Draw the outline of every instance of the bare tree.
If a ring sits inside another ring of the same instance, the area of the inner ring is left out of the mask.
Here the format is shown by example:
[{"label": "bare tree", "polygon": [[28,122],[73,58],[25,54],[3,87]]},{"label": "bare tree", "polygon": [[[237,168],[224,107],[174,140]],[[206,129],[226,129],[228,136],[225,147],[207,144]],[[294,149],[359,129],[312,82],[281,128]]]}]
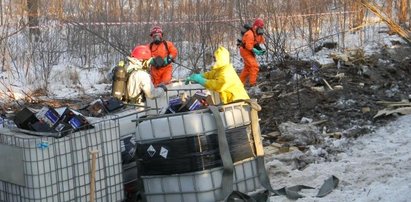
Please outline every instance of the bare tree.
[{"label": "bare tree", "polygon": [[[47,1],[33,0],[0,0],[0,25],[15,23],[12,28],[2,29],[0,39],[13,33],[22,27],[20,22],[28,17],[29,26],[33,29],[22,29],[22,33],[27,31],[33,36],[39,36],[39,40],[45,39],[43,32],[51,32],[55,35],[50,37],[60,38],[59,43],[66,45],[67,56],[71,58],[72,63],[82,67],[91,67],[96,64],[109,66],[121,59],[125,53],[129,53],[136,44],[146,44],[150,42],[149,31],[153,25],[161,25],[164,30],[166,39],[174,42],[180,52],[178,60],[190,62],[194,66],[205,68],[209,56],[216,47],[221,45],[225,46],[232,52],[236,51],[236,40],[240,34],[240,29],[244,23],[251,23],[257,17],[261,17],[266,21],[267,41],[270,55],[267,60],[275,59],[280,61],[295,44],[293,39],[303,39],[306,44],[301,44],[306,48],[314,49],[316,44],[327,38],[334,40],[335,36],[325,36],[324,30],[338,32],[337,39],[344,43],[344,32],[351,28],[362,24],[365,13],[363,8],[358,5],[358,0],[256,0],[207,0],[203,1],[183,0],[179,1],[167,0],[141,0],[137,1],[129,0],[51,0]],[[15,60],[20,57],[13,52],[11,47],[17,45],[9,42],[18,39],[14,38],[5,42],[0,42],[0,54],[9,55]],[[409,0],[399,0],[400,11],[398,17],[401,24],[409,19]],[[13,60],[16,64],[11,66],[21,65],[26,67],[38,61],[40,57],[50,61],[46,55],[23,53],[32,59],[24,64]],[[392,6],[395,1],[385,0],[386,7]],[[48,47],[45,45],[36,43],[36,47]],[[53,58],[58,58],[58,54],[54,51]],[[37,42],[47,44],[47,40]],[[7,63],[5,59],[1,59],[3,63]],[[343,14],[328,14],[342,12]],[[22,11],[28,11],[28,15]]]},{"label": "bare tree", "polygon": [[55,37],[57,33],[51,32],[43,32],[40,38],[39,42],[35,42],[33,51],[35,55],[34,60],[34,67],[33,71],[35,78],[37,78],[39,82],[37,87],[43,89],[47,92],[49,85],[49,80],[53,67],[58,64],[61,56],[65,52],[64,48],[65,46],[59,37]]},{"label": "bare tree", "polygon": [[351,9],[354,13],[352,25],[353,28],[361,26],[363,22],[365,15],[365,9],[361,4],[360,2],[356,1],[355,0],[352,4]]},{"label": "bare tree", "polygon": [[403,25],[406,23],[408,14],[408,1],[406,0],[400,0],[399,5],[400,3],[400,6],[398,14],[399,23]]},{"label": "bare tree", "polygon": [[385,12],[387,15],[387,17],[392,18],[393,6],[393,0],[386,0]]},{"label": "bare tree", "polygon": [[28,23],[30,32],[30,37],[36,41],[38,41],[38,37],[40,36],[39,19],[39,0],[27,0],[28,19]]}]

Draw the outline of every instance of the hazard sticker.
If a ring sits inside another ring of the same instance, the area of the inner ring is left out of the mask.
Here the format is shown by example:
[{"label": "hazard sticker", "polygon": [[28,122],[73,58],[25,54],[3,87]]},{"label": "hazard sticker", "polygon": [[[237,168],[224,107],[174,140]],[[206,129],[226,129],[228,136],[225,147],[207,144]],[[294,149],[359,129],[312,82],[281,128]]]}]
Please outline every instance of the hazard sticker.
[{"label": "hazard sticker", "polygon": [[156,152],[156,151],[152,145],[150,145],[151,146],[147,149],[147,153],[151,156],[149,157],[153,157]]},{"label": "hazard sticker", "polygon": [[164,157],[166,159],[168,154],[168,150],[166,148],[162,147],[161,146],[160,155],[160,156]]}]

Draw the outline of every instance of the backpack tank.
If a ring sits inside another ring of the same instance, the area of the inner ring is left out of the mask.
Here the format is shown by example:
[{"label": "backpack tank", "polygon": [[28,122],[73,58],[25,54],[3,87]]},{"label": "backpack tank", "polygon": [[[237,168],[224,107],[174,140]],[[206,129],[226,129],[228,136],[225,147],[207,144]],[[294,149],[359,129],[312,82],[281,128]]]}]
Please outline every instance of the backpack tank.
[{"label": "backpack tank", "polygon": [[127,99],[126,87],[127,81],[127,73],[125,68],[124,65],[122,66],[119,65],[115,67],[113,71],[113,77],[112,92],[112,96],[119,99],[119,100],[123,100],[123,101]]}]

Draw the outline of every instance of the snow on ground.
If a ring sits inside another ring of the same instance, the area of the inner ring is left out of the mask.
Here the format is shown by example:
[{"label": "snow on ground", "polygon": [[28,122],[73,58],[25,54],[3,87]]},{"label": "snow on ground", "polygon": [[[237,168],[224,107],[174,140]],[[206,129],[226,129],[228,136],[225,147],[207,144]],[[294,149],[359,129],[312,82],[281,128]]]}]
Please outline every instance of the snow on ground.
[{"label": "snow on ground", "polygon": [[[346,148],[344,152],[340,153],[336,156],[337,161],[311,164],[303,170],[293,170],[288,173],[281,176],[279,174],[270,176],[272,186],[276,189],[286,186],[291,186],[300,184],[315,187],[315,190],[302,190],[300,193],[307,197],[297,200],[298,202],[325,201],[390,201],[403,202],[411,200],[411,154],[410,150],[411,146],[411,115],[401,117],[384,127],[382,127],[370,134],[364,135],[353,141],[342,143]],[[326,178],[330,177],[332,174],[340,179],[339,186],[328,195],[322,198],[315,197],[319,188]],[[273,202],[291,201],[284,196],[273,196],[269,200]],[[281,168],[283,173],[287,173],[286,168]],[[341,144],[342,140],[338,140],[334,144]],[[268,162],[268,165],[273,164],[273,162]]]},{"label": "snow on ground", "polygon": [[[344,151],[338,154],[334,162],[322,162],[308,165],[304,170],[292,170],[282,165],[280,161],[272,162],[267,162],[267,166],[276,166],[269,168],[270,172],[277,174],[271,176],[271,183],[275,189],[300,184],[316,187],[316,190],[304,190],[300,192],[307,197],[297,200],[298,201],[401,201],[410,201],[411,195],[411,156],[410,150],[411,146],[411,116],[405,116],[371,134],[365,135],[355,140],[338,140],[334,142],[336,147],[344,147]],[[65,69],[70,65],[60,64],[60,68],[54,68],[58,71],[52,74],[53,81],[49,91],[52,96],[62,98],[74,98],[81,94],[94,94],[109,92],[109,83],[100,83],[106,73],[93,70],[79,70],[79,83],[74,83],[67,77]],[[340,183],[336,189],[324,198],[318,198],[314,197],[324,180],[333,174],[340,179]],[[390,40],[399,38],[395,36],[384,35],[379,38],[367,37],[381,42],[373,42],[356,45],[346,47],[353,47],[364,48],[366,55],[379,50],[374,47],[379,47],[383,44],[390,44]],[[315,56],[308,54],[300,58],[310,58],[318,61],[329,60],[330,50],[323,50]],[[9,81],[12,87],[21,88],[28,87],[17,80],[10,78],[3,71],[0,75],[3,80]],[[243,65],[237,52],[233,52],[232,62],[236,68],[242,68]],[[270,198],[270,201],[290,201],[284,196],[275,196]],[[182,78],[187,74],[187,70],[175,71],[175,77]],[[353,38],[357,35],[348,35],[346,41],[359,41]],[[184,65],[188,64],[182,61]]]}]

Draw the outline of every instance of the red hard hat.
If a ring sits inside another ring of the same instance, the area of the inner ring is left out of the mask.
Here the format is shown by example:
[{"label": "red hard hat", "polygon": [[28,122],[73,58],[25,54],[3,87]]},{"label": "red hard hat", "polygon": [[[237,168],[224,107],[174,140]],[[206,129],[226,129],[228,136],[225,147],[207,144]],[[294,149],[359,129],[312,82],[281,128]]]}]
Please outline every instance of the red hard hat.
[{"label": "red hard hat", "polygon": [[260,28],[263,28],[264,26],[264,22],[261,18],[257,18],[254,23],[253,26]]},{"label": "red hard hat", "polygon": [[155,26],[151,29],[150,36],[154,36],[152,35],[158,33],[162,34],[163,32],[160,26]]},{"label": "red hard hat", "polygon": [[140,46],[136,46],[132,52],[131,56],[140,60],[147,60],[151,58],[151,52],[148,46],[144,45],[138,45]]}]

